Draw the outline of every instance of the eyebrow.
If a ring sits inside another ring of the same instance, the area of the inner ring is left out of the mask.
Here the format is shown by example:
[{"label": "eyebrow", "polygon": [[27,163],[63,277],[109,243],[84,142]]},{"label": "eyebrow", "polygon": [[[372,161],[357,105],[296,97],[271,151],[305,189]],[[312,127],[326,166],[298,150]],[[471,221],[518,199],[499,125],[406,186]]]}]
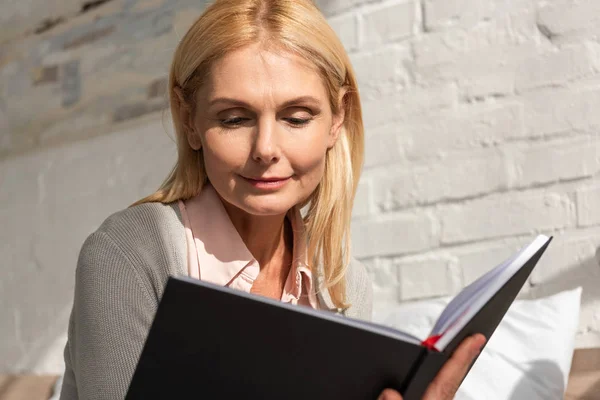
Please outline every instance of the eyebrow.
[{"label": "eyebrow", "polygon": [[[248,103],[237,99],[225,97],[221,97],[213,99],[209,102],[209,106],[211,107],[217,104],[224,104],[243,107],[252,109],[253,107]],[[320,105],[320,101],[316,98],[312,96],[302,96],[285,101],[279,108],[285,108],[290,106],[295,105],[306,103],[312,103],[316,105]]]}]

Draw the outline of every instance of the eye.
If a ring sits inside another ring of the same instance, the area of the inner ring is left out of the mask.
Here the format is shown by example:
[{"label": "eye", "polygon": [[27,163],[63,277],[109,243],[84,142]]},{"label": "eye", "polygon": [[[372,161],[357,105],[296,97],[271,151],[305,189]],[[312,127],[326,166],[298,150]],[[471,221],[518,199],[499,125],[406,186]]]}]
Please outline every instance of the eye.
[{"label": "eye", "polygon": [[232,128],[240,126],[245,122],[249,120],[249,118],[237,117],[229,117],[231,118],[221,119],[220,121],[223,126]]},{"label": "eye", "polygon": [[290,124],[297,127],[303,126],[307,124],[311,121],[311,118],[305,118],[292,117],[284,119]]},{"label": "eye", "polygon": [[311,122],[314,117],[314,113],[311,111],[303,107],[294,107],[286,111],[286,115],[284,115],[283,120],[287,122],[291,127],[299,128],[305,126]]}]

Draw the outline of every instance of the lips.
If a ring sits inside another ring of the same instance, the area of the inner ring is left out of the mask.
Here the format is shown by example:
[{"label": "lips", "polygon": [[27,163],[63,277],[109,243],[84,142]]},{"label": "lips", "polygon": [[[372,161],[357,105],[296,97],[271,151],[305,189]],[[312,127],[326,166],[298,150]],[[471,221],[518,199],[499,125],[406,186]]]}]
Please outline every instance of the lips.
[{"label": "lips", "polygon": [[285,177],[256,177],[250,178],[242,176],[244,180],[252,186],[257,189],[271,191],[279,189],[284,187],[290,180],[291,176]]},{"label": "lips", "polygon": [[254,178],[245,178],[252,181],[265,182],[276,182],[286,180],[290,178],[288,177],[258,177]]}]

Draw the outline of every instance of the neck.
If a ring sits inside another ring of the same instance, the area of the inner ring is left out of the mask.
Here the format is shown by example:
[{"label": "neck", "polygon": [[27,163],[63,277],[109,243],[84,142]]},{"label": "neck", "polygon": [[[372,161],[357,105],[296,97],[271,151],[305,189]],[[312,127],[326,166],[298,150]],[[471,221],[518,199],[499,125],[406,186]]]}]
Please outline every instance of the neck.
[{"label": "neck", "polygon": [[291,250],[292,246],[291,233],[291,229],[286,229],[286,214],[271,216],[257,216],[249,214],[242,210],[224,201],[223,202],[224,206],[233,224],[247,248],[253,256],[259,263],[261,271],[274,276],[285,273],[282,267],[287,264],[284,260],[291,259]]}]

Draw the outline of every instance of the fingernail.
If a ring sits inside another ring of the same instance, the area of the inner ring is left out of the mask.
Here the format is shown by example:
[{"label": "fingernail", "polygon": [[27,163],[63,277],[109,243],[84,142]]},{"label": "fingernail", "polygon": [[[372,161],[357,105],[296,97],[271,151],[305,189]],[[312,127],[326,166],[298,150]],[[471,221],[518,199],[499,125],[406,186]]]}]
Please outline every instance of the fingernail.
[{"label": "fingernail", "polygon": [[377,400],[384,400],[393,399],[394,397],[390,394],[390,390],[389,389],[385,389],[380,395]]},{"label": "fingernail", "polygon": [[487,340],[484,335],[478,334],[476,335],[475,336],[475,340],[479,341],[480,343],[476,348],[476,353],[479,354],[483,348]]}]

